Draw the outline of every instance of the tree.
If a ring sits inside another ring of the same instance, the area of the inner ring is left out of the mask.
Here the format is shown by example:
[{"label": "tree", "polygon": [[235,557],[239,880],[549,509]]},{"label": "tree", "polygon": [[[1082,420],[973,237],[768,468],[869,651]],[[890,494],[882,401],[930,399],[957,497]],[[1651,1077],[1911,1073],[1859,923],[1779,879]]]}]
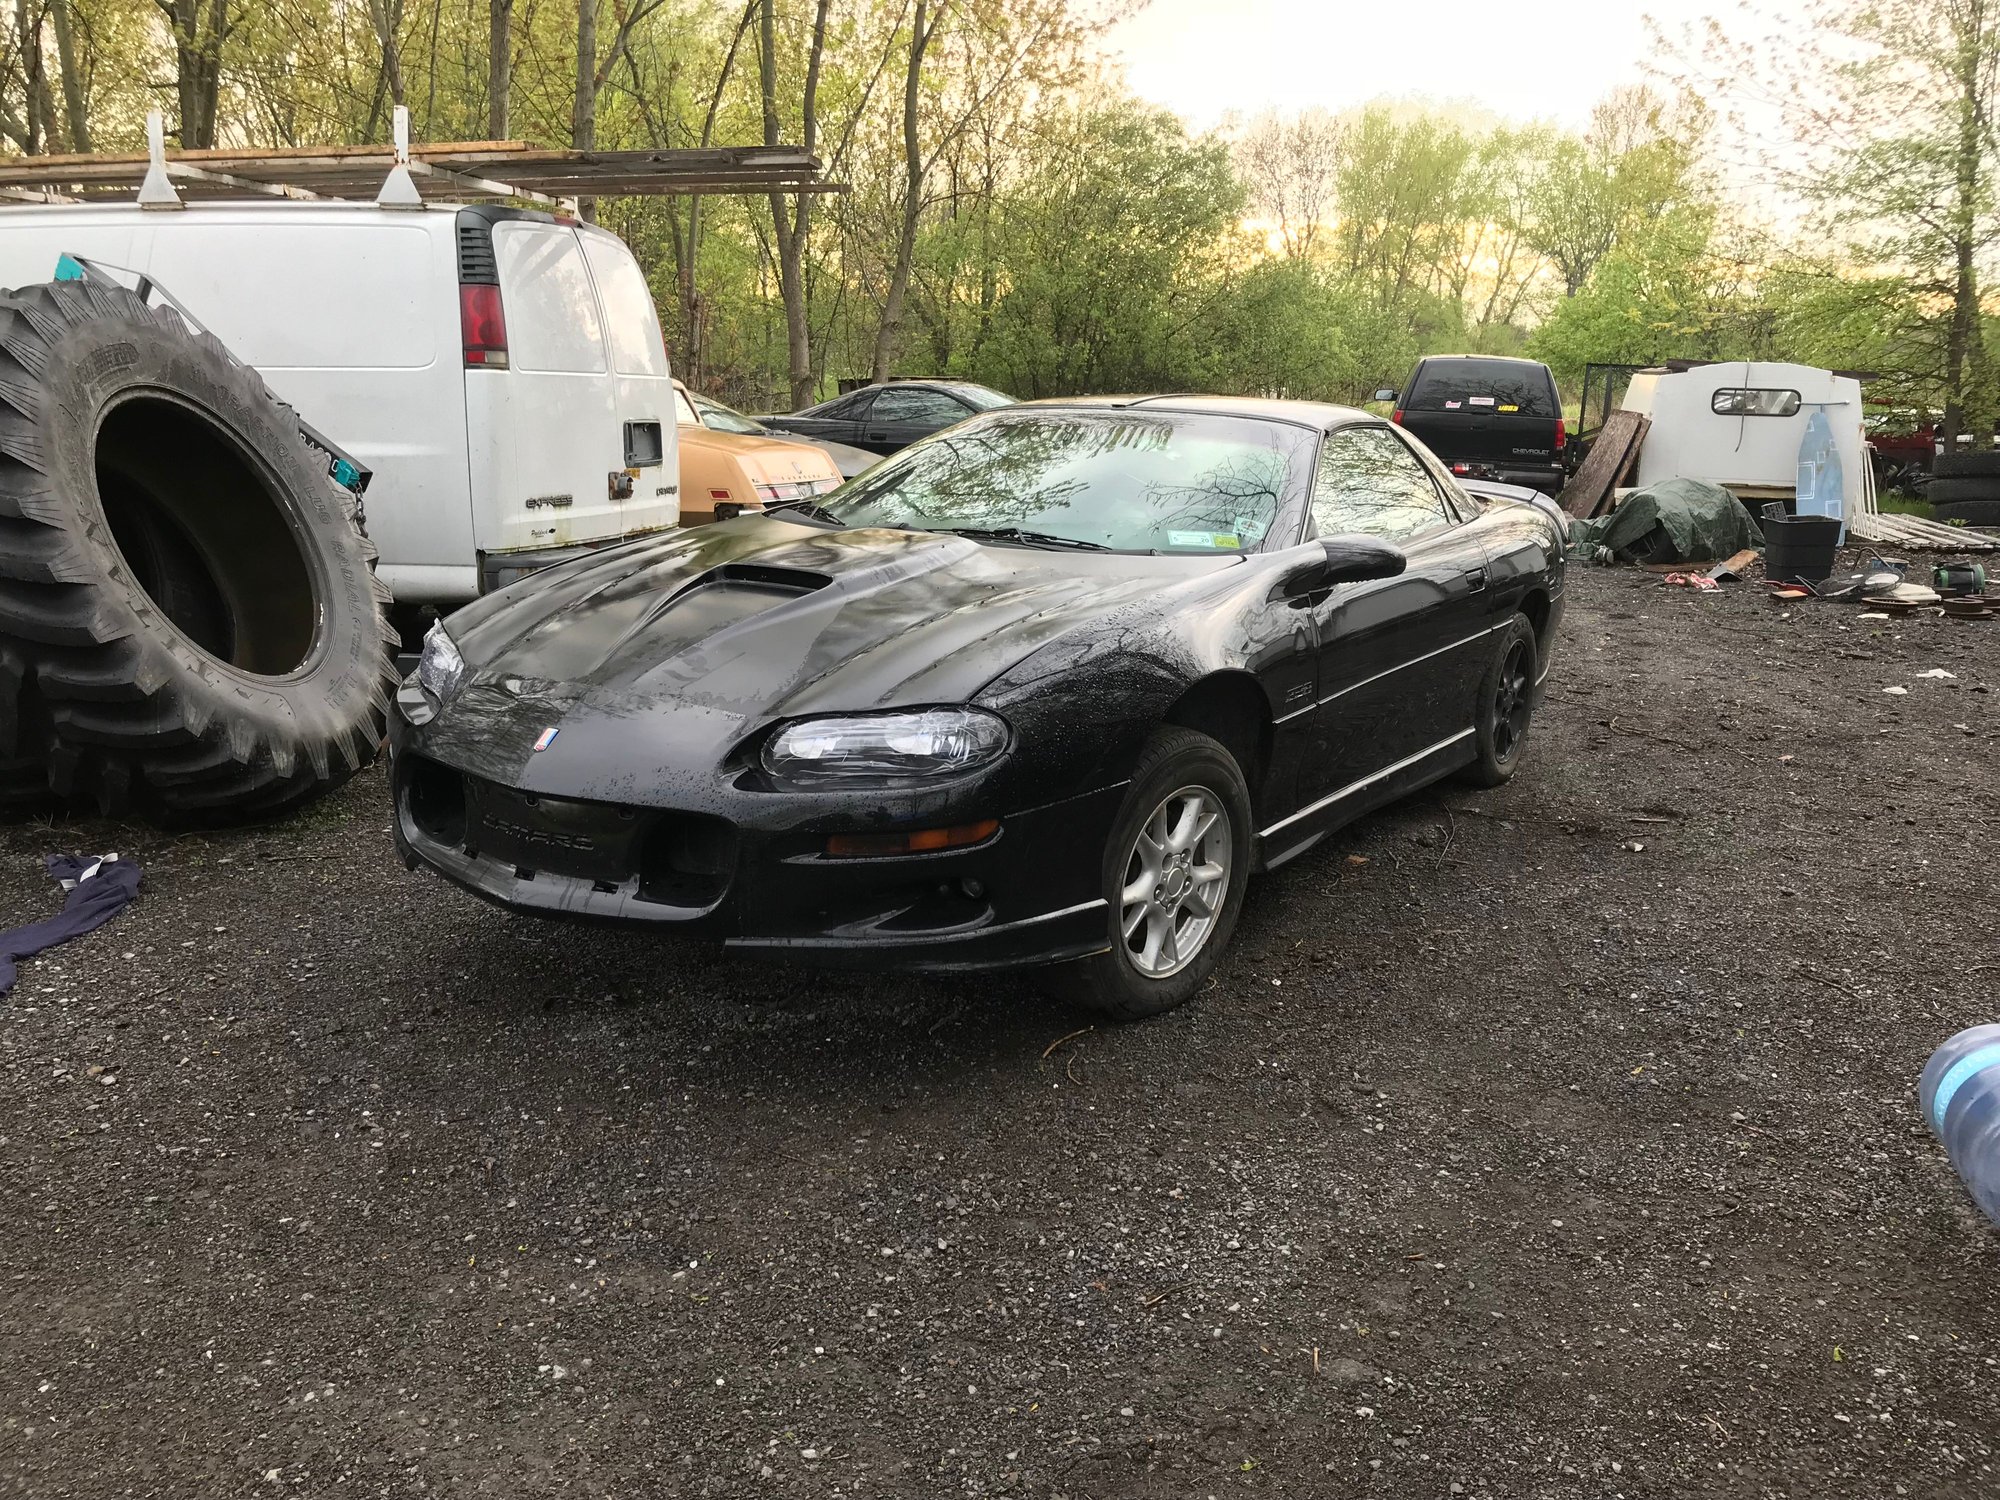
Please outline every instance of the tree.
[{"label": "tree", "polygon": [[1273,112],[1259,116],[1235,141],[1234,159],[1246,190],[1248,212],[1255,218],[1271,226],[1286,257],[1309,259],[1334,216],[1345,133],[1343,122],[1323,109],[1311,109],[1288,119]]},{"label": "tree", "polygon": [[514,0],[489,0],[487,126],[488,139],[508,140],[510,127],[510,99],[512,72],[512,42],[511,37]]},{"label": "tree", "polygon": [[1698,195],[1692,190],[1696,147],[1704,127],[1704,111],[1689,97],[1672,104],[1647,87],[1617,89],[1593,109],[1592,124],[1582,137],[1558,141],[1526,202],[1528,239],[1560,273],[1567,297],[1580,292],[1597,264],[1615,248],[1623,235]]},{"label": "tree", "polygon": [[167,21],[175,53],[179,143],[186,149],[206,149],[215,146],[222,85],[223,47],[242,20],[242,13],[231,11],[230,0],[155,0]]},{"label": "tree", "polygon": [[1982,275],[1991,275],[2000,233],[1995,184],[2000,174],[2000,0],[1850,0],[1827,14],[1827,23],[1864,51],[1859,59],[1835,59],[1822,75],[1834,102],[1813,112],[1830,126],[1847,125],[1846,150],[1826,156],[1798,179],[1827,228],[1846,237],[1855,261],[1902,268],[1912,303],[1931,300],[1943,310],[1934,321],[1942,415],[1939,435],[1948,446],[1966,429],[1989,430],[1994,410],[1991,361],[1982,309]]}]

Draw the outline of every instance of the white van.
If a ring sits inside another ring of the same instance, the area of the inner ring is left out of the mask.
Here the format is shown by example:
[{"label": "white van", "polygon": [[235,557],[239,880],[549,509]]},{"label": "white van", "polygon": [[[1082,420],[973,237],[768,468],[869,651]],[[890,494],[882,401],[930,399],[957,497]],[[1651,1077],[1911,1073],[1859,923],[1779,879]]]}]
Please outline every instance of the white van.
[{"label": "white van", "polygon": [[451,607],[581,551],[679,523],[675,398],[657,313],[642,273],[620,239],[593,226],[505,207],[437,205],[407,209],[348,202],[226,202],[162,210],[122,204],[0,206],[0,289],[53,280],[61,253],[150,276],[327,437],[373,472],[365,500],[369,531],[380,551],[380,575],[400,604]]}]

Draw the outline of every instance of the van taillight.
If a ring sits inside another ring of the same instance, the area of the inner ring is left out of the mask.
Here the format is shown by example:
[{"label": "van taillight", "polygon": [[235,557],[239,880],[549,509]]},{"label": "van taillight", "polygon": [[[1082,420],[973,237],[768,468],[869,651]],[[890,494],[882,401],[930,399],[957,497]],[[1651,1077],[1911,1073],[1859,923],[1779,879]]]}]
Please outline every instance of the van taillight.
[{"label": "van taillight", "polygon": [[1558,414],[1554,443],[1555,451],[1562,451],[1566,446],[1567,441],[1566,420],[1563,416]]},{"label": "van taillight", "polygon": [[460,298],[463,362],[466,367],[507,368],[509,363],[506,328],[499,285],[487,283],[460,285]]}]

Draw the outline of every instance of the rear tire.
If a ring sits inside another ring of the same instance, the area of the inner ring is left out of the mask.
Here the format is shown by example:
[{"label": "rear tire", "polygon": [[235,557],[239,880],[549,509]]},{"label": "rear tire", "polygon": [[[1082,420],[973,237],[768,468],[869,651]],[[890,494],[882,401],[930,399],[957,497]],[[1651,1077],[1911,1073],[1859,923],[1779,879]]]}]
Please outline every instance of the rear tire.
[{"label": "rear tire", "polygon": [[1535,630],[1525,616],[1516,615],[1499,637],[1500,645],[1479,690],[1475,723],[1478,757],[1464,772],[1465,779],[1482,787],[1497,787],[1511,779],[1519,765],[1538,693],[1540,653]]},{"label": "rear tire", "polygon": [[1133,1021],[1162,1014],[1183,1004],[1204,986],[1234,931],[1247,883],[1254,834],[1248,790],[1236,761],[1218,741],[1190,729],[1162,728],[1147,742],[1102,856],[1101,887],[1107,907],[1107,951],[1066,966],[1061,976],[1073,999],[1115,1021]]},{"label": "rear tire", "polygon": [[131,809],[177,821],[213,822],[274,815],[337,785],[374,757],[394,683],[380,586],[353,497],[334,485],[299,433],[295,415],[216,340],[115,284],[87,281],[28,287],[0,297],[0,654],[24,668],[12,685],[0,674],[0,731],[31,709],[43,729],[34,745],[0,743],[0,756],[40,759],[55,794],[113,813]]}]

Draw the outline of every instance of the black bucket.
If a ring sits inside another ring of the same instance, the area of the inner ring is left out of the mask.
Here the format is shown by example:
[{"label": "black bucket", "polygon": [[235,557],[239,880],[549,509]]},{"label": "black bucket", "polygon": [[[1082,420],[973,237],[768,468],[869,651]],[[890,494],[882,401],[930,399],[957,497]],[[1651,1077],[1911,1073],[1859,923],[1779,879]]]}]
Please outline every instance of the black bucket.
[{"label": "black bucket", "polygon": [[1777,582],[1800,582],[1818,585],[1833,573],[1841,526],[1837,518],[1818,516],[1790,516],[1772,517],[1767,514],[1763,527],[1766,539],[1765,571],[1767,579]]}]

